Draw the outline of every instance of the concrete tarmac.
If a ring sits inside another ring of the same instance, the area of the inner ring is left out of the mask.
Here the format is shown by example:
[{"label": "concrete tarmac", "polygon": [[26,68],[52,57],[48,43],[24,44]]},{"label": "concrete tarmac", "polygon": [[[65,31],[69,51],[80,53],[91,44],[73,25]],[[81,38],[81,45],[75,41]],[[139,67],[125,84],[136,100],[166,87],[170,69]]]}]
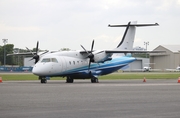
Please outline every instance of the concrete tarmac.
[{"label": "concrete tarmac", "polygon": [[143,83],[143,80],[100,80],[100,83],[90,83],[90,80],[75,80],[75,82],[70,84],[63,81],[55,81],[51,80],[46,84],[42,84],[38,81],[11,81],[0,83],[0,118],[180,118],[180,83],[177,83],[177,80],[148,80],[148,78],[146,83]]}]

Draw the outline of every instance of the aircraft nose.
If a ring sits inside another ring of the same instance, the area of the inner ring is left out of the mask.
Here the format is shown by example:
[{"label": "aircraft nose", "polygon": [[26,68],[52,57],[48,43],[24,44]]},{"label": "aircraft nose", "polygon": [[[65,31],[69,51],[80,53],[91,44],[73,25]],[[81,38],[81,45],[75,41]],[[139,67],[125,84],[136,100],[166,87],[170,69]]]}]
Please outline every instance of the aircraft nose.
[{"label": "aircraft nose", "polygon": [[32,72],[33,74],[39,76],[44,76],[50,73],[51,71],[49,69],[49,65],[45,64],[38,63],[33,67]]},{"label": "aircraft nose", "polygon": [[36,75],[41,75],[42,73],[41,69],[37,69],[39,68],[35,65],[32,70],[32,73]]},{"label": "aircraft nose", "polygon": [[37,71],[35,64],[32,70],[32,73],[36,75],[37,74],[36,69]]}]

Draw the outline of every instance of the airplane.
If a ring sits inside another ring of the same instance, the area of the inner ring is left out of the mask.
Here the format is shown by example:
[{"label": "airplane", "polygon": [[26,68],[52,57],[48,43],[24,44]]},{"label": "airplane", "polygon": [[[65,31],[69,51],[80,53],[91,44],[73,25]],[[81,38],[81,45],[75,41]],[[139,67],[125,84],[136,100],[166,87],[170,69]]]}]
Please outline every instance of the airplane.
[{"label": "airplane", "polygon": [[[90,50],[86,50],[82,45],[79,46],[81,46],[83,50],[81,51],[58,51],[52,52],[48,51],[42,52],[38,52],[38,50],[39,42],[37,42],[36,48],[36,52],[32,52],[27,48],[30,52],[25,54],[32,54],[35,61],[35,64],[32,71],[33,74],[39,76],[40,82],[43,83],[47,83],[47,78],[54,77],[66,77],[66,83],[73,83],[75,78],[76,79],[90,79],[92,83],[98,83],[98,77],[112,73],[118,70],[132,62],[136,60],[137,59],[133,57],[132,58],[131,53],[143,53],[147,52],[148,53],[153,51],[137,51],[133,50],[133,46],[136,28],[136,27],[151,26],[156,26],[160,25],[158,23],[150,24],[139,24],[138,25],[136,21],[134,22],[128,22],[128,24],[124,25],[107,25],[110,27],[126,27],[124,34],[121,41],[120,42],[117,46],[117,47],[111,50],[95,50],[93,49],[94,45],[94,39],[92,42],[91,48]],[[158,53],[158,51],[154,51],[152,52]],[[11,55],[13,54],[8,54]]]},{"label": "airplane", "polygon": [[180,72],[180,66],[176,66],[178,67],[174,69],[165,69],[166,71],[173,72]]}]

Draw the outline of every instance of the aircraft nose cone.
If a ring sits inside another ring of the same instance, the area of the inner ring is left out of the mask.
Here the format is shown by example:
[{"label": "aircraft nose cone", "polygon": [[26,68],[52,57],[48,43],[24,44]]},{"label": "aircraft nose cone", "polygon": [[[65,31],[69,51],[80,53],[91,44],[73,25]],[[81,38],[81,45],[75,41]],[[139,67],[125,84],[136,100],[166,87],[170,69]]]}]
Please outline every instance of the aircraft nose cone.
[{"label": "aircraft nose cone", "polygon": [[36,66],[34,66],[32,70],[32,73],[36,75]]},{"label": "aircraft nose cone", "polygon": [[32,70],[32,73],[36,75],[40,75],[42,73],[40,69],[38,69],[36,65],[35,65]]},{"label": "aircraft nose cone", "polygon": [[33,74],[39,76],[44,76],[48,74],[49,74],[50,69],[49,71],[49,65],[46,65],[38,63],[33,67],[32,72]]}]

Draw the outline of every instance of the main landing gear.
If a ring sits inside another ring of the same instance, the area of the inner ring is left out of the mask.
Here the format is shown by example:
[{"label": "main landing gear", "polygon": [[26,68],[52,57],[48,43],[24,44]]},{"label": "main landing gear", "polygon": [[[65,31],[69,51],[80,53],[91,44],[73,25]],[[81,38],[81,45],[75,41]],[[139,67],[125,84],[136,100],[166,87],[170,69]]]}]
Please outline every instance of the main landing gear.
[{"label": "main landing gear", "polygon": [[91,83],[99,83],[98,78],[94,77],[91,78]]},{"label": "main landing gear", "polygon": [[47,83],[47,81],[46,77],[43,77],[39,76],[39,79],[41,83]]},{"label": "main landing gear", "polygon": [[[67,76],[66,81],[66,83],[73,83],[74,81],[74,80],[71,76]],[[91,79],[91,83],[99,83],[98,78],[96,77],[92,77]]]},{"label": "main landing gear", "polygon": [[66,82],[67,83],[73,83],[74,81],[74,79],[72,77],[68,76],[67,75]]}]

